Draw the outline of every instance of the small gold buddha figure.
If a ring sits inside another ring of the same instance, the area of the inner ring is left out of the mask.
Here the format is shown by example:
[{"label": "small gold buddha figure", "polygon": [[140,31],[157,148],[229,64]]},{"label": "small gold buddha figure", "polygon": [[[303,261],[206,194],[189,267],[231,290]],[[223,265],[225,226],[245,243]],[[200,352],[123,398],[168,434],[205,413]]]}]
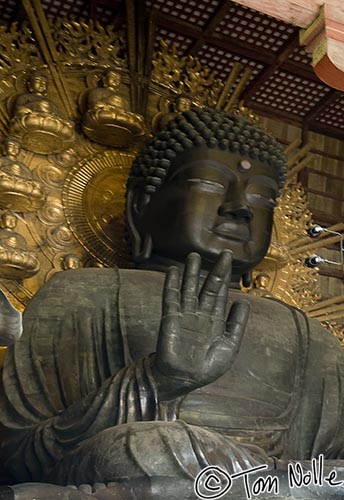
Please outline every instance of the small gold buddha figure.
[{"label": "small gold buddha figure", "polygon": [[56,163],[58,166],[66,170],[67,170],[74,166],[77,161],[78,157],[76,151],[71,147],[63,151],[56,155],[55,155],[51,158],[52,162]]},{"label": "small gold buddha figure", "polygon": [[161,111],[154,116],[152,120],[152,124],[153,132],[157,133],[161,130],[166,126],[168,122],[175,118],[177,115],[182,113],[191,109],[192,103],[190,96],[184,94],[180,94],[175,98],[174,102],[166,103],[164,99],[161,107]]},{"label": "small gold buddha figure", "polygon": [[70,253],[72,254],[66,254],[63,258],[61,265],[62,269],[64,270],[68,270],[81,268],[83,267],[83,263],[79,255]]},{"label": "small gold buddha figure", "polygon": [[85,98],[86,110],[83,117],[82,124],[82,129],[87,137],[96,142],[105,145],[115,147],[127,147],[141,138],[144,138],[146,131],[144,120],[141,115],[130,112],[126,103],[120,95],[120,91],[121,77],[119,73],[110,68],[104,71],[100,80],[100,86],[89,90],[86,94]]},{"label": "small gold buddha figure", "polygon": [[256,296],[263,297],[272,297],[272,295],[269,289],[269,285],[271,280],[270,275],[264,272],[260,272],[254,279],[253,288],[248,292]]},{"label": "small gold buddha figure", "polygon": [[38,272],[40,266],[37,258],[34,252],[29,251],[27,247],[27,243],[24,237],[15,231],[18,221],[16,216],[10,212],[4,212],[0,218],[1,229],[0,230],[0,277],[10,279],[22,279],[30,277],[34,275]]},{"label": "small gold buddha figure", "polygon": [[93,257],[89,257],[85,262],[84,267],[89,268],[105,268],[106,266],[101,262]]},{"label": "small gold buddha figure", "polygon": [[3,140],[3,154],[0,158],[0,208],[23,212],[33,211],[39,209],[43,204],[45,200],[45,194],[42,186],[40,182],[32,179],[32,174],[29,168],[22,162],[18,159],[21,149],[19,141],[12,137],[8,137]]},{"label": "small gold buddha figure", "polygon": [[10,131],[12,135],[19,138],[21,143],[24,148],[35,153],[44,154],[51,154],[60,152],[66,149],[74,139],[75,135],[74,128],[72,122],[63,118],[58,108],[52,100],[47,97],[48,82],[48,78],[46,74],[38,71],[34,71],[29,75],[27,83],[27,91],[18,96],[11,111],[12,119],[10,125]]}]

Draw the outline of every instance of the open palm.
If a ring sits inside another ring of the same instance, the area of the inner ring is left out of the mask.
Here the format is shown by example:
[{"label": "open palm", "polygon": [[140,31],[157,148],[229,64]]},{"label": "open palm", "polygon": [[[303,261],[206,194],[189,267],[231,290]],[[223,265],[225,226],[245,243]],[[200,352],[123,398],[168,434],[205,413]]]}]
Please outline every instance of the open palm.
[{"label": "open palm", "polygon": [[212,382],[218,378],[230,368],[239,349],[242,337],[245,330],[249,312],[249,305],[247,301],[241,300],[234,302],[226,320],[225,318],[228,295],[228,289],[231,276],[232,258],[231,252],[227,251],[222,253],[213,269],[208,275],[199,293],[200,266],[201,262],[199,254],[193,253],[188,256],[181,286],[179,270],[175,267],[170,268],[166,277],[163,299],[163,311],[155,360],[155,374],[158,384],[160,396],[168,399],[175,397]]}]

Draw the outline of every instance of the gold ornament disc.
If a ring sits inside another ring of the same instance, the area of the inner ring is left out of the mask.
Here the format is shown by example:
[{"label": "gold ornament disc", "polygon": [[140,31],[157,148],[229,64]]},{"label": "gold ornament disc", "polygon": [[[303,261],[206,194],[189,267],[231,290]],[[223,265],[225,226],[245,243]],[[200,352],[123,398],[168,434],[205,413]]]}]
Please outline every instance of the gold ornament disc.
[{"label": "gold ornament disc", "polygon": [[124,236],[124,216],[126,184],[132,162],[135,156],[134,154],[111,151],[106,151],[76,165],[70,172],[66,178],[62,194],[67,220],[74,235],[86,250],[95,258],[106,266],[123,265],[127,260],[127,251]]}]

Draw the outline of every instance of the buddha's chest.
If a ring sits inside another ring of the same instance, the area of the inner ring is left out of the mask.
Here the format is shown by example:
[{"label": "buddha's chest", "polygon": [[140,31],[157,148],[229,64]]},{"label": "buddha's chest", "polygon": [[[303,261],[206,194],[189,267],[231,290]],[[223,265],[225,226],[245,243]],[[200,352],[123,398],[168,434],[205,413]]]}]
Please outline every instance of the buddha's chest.
[{"label": "buddha's chest", "polygon": [[269,430],[284,429],[288,427],[293,410],[299,399],[302,367],[299,363],[296,326],[290,323],[289,339],[284,339],[279,335],[273,333],[275,325],[265,318],[265,329],[259,329],[258,318],[252,314],[247,330],[239,352],[233,364],[224,375],[213,383],[198,389],[189,394],[182,403],[179,416],[190,423],[197,425],[202,425],[221,430],[233,429],[250,430]]},{"label": "buddha's chest", "polygon": [[[265,298],[244,296],[250,301],[251,307],[250,319],[238,354],[233,364],[224,375],[215,382],[190,393],[182,403],[179,416],[190,423],[222,429],[282,429],[287,427],[290,420],[292,411],[299,398],[302,383],[303,361],[302,351],[304,343],[302,330],[295,320],[294,314],[289,308],[279,303]],[[126,297],[126,324],[130,351],[134,360],[155,351],[161,315],[162,284],[159,280],[155,283],[146,282],[146,289],[133,301]],[[232,292],[229,301],[243,297],[241,292]]]}]

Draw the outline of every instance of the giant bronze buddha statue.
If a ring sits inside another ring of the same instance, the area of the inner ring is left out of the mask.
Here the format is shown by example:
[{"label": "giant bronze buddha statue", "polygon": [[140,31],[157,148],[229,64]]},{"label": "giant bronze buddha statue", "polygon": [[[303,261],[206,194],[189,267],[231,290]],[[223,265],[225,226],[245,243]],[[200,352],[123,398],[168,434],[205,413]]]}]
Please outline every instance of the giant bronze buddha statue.
[{"label": "giant bronze buddha statue", "polygon": [[[291,459],[307,466],[310,459],[323,453],[326,467],[341,471],[344,453],[343,378],[343,353],[336,339],[317,322],[309,319],[300,311],[274,299],[241,293],[239,283],[242,278],[247,285],[249,273],[263,258],[269,246],[275,202],[286,172],[286,163],[278,144],[254,123],[219,111],[194,108],[176,117],[147,146],[133,164],[127,191],[127,224],[133,260],[138,269],[78,269],[56,274],[34,297],[24,313],[24,335],[7,353],[2,377],[1,400],[0,454],[8,484],[33,483],[4,488],[4,494],[14,494],[20,500],[30,493],[38,500],[58,498],[68,490],[70,498],[182,500],[196,498],[193,487],[195,477],[207,466],[217,466],[231,474],[265,463],[281,481],[286,498],[343,498],[343,487],[322,486],[320,493],[310,486],[290,491],[283,467]],[[225,497],[240,500],[247,498],[244,490],[233,488]],[[63,489],[70,484],[80,489]]]}]

